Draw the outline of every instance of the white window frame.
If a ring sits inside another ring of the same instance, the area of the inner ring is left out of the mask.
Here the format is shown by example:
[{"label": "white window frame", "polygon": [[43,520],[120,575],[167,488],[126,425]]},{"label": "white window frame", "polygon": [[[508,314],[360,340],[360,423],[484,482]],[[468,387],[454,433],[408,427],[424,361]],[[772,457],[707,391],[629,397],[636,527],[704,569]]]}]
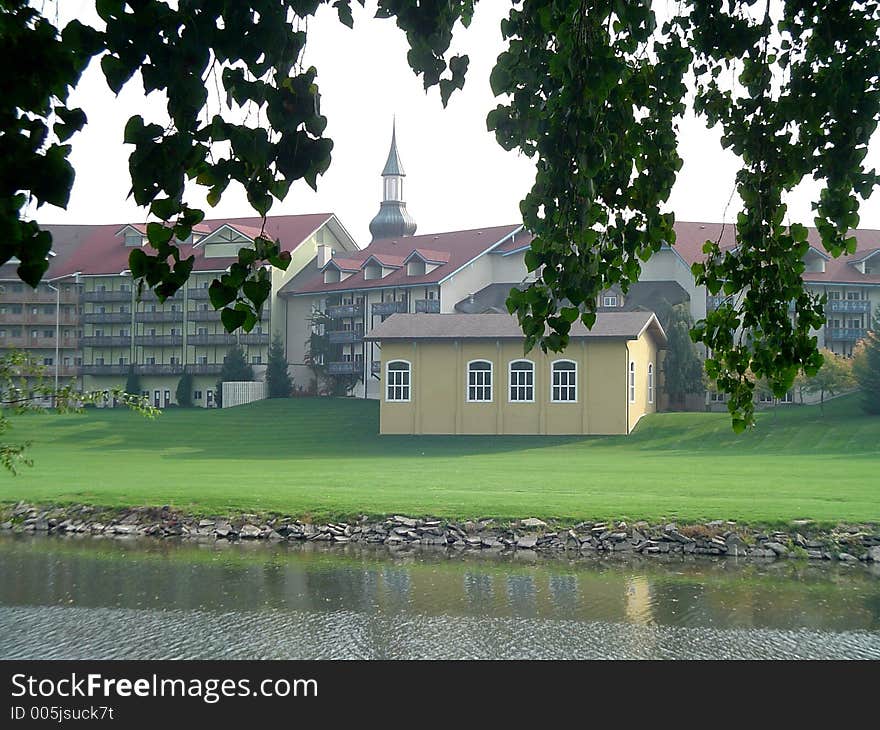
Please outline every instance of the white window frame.
[{"label": "white window frame", "polygon": [[[536,370],[535,363],[529,359],[519,358],[510,361],[508,365],[508,403],[535,403],[536,379]],[[527,373],[531,373],[531,382],[527,384],[521,383],[514,383],[514,373]],[[519,391],[527,392],[531,390],[531,398],[512,398],[515,388]],[[525,363],[529,365],[530,370],[514,370],[513,366],[520,363]]]},{"label": "white window frame", "polygon": [[[574,404],[578,403],[578,363],[570,359],[557,359],[552,362],[550,368],[550,399],[551,403],[555,403]],[[574,365],[573,369],[558,370],[561,373],[573,373],[574,382],[565,384],[557,383],[555,376],[557,372],[556,366],[564,363]],[[561,399],[554,396],[554,388],[559,388],[562,394],[562,388],[569,389],[573,389],[574,399]]]},{"label": "white window frame", "polygon": [[618,307],[618,299],[616,295],[607,295],[603,297],[603,307]]},{"label": "white window frame", "polygon": [[[471,403],[492,403],[494,400],[494,363],[490,360],[483,358],[480,358],[468,361],[466,369],[466,381],[465,385],[466,389],[466,402]],[[471,372],[476,374],[488,373],[488,385],[484,382],[471,384]],[[482,389],[488,388],[488,398],[471,398],[471,388],[479,389],[475,393]],[[472,366],[478,363],[485,363],[489,365],[489,369],[472,370]]]},{"label": "white window frame", "polygon": [[630,361],[629,366],[629,376],[628,380],[629,396],[629,403],[636,403],[636,367],[634,361]]},{"label": "white window frame", "polygon": [[[386,364],[385,373],[384,394],[386,402],[395,403],[411,402],[412,389],[413,385],[412,372],[412,366],[411,361],[400,359],[389,360]],[[392,382],[391,373],[407,373],[407,383]],[[393,398],[389,397],[391,388],[397,388],[401,389],[401,393],[406,392],[406,398]],[[406,364],[406,369],[398,369],[392,370],[390,365],[399,363]]]},{"label": "white window frame", "polygon": [[648,363],[647,384],[647,399],[649,404],[654,404],[654,391],[655,387],[654,382],[654,367],[653,363]]}]

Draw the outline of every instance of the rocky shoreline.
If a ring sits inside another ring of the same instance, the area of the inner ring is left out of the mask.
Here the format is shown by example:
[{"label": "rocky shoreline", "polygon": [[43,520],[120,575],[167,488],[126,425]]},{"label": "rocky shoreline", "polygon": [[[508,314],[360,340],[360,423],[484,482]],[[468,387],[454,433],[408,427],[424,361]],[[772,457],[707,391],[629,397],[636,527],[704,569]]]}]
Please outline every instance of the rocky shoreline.
[{"label": "rocky shoreline", "polygon": [[491,519],[457,522],[437,518],[397,515],[381,519],[362,517],[354,521],[319,524],[279,515],[240,514],[233,517],[196,517],[165,507],[110,509],[82,505],[62,506],[39,506],[21,503],[0,507],[0,533],[36,533],[126,538],[137,537],[206,541],[238,541],[355,543],[404,549],[423,545],[458,552],[531,552],[569,557],[638,554],[645,556],[684,555],[764,560],[797,559],[855,564],[880,563],[880,526],[872,524],[842,524],[824,531],[808,520],[794,521],[787,530],[765,529],[720,520],[691,524],[608,521],[564,525],[531,518],[500,524]]}]

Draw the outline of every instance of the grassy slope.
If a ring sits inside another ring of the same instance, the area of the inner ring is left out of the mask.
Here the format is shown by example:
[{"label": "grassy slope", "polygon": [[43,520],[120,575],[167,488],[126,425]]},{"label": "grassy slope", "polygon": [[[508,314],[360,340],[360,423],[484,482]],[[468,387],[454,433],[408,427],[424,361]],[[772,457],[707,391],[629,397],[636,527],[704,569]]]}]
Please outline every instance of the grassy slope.
[{"label": "grassy slope", "polygon": [[734,436],[726,414],[661,414],[645,418],[631,437],[378,437],[378,403],[349,400],[268,401],[225,411],[169,410],[153,423],[126,411],[92,411],[86,415],[16,417],[9,440],[31,440],[35,466],[15,478],[0,473],[0,499],[39,502],[84,502],[106,505],[169,504],[198,512],[273,511],[319,517],[396,512],[444,516],[513,518],[533,515],[566,519],[618,517],[693,520],[718,518],[771,522],[807,517],[820,521],[880,521],[880,419],[861,416],[853,397],[830,402],[823,417],[817,408],[798,408],[760,415],[756,432]]}]

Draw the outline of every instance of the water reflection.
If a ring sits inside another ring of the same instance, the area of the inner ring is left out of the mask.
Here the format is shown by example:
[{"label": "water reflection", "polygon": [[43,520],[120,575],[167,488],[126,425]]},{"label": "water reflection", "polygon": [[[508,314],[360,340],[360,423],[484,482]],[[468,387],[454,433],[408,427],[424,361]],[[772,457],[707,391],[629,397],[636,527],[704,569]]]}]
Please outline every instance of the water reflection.
[{"label": "water reflection", "polygon": [[0,537],[0,628],[5,638],[0,658],[28,656],[96,657],[522,657],[855,656],[880,658],[880,576],[865,569],[791,563],[737,565],[732,561],[644,561],[586,563],[542,560],[448,558],[435,552],[391,555],[364,549],[320,550],[305,546],[228,546],[104,540]]}]

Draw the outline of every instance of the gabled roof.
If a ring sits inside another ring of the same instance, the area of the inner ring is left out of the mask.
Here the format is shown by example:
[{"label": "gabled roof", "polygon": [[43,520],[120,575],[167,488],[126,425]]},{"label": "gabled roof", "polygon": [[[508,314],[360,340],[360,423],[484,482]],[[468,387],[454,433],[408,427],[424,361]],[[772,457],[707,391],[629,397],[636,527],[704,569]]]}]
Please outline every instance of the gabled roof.
[{"label": "gabled roof", "polygon": [[[260,227],[241,224],[234,225],[229,223],[223,223],[205,235],[196,245],[199,246],[214,243],[213,239],[218,238],[223,231],[230,231],[252,242],[262,234],[264,233]],[[224,243],[229,243],[229,241],[221,239],[217,242]]]},{"label": "gabled roof", "polygon": [[[523,229],[519,223],[505,226],[377,240],[358,252],[345,254],[346,261],[359,261],[359,266],[372,257],[389,269],[392,265],[402,266],[379,279],[365,279],[362,269],[341,282],[325,283],[321,274],[316,271],[313,277],[305,283],[290,281],[281,290],[281,294],[292,296],[354,290],[433,284],[439,283],[475,259],[505,242],[514,233]],[[410,276],[402,265],[416,249],[431,251],[433,256],[447,258],[432,270],[423,275]]]},{"label": "gabled roof", "polygon": [[[116,235],[122,235],[129,229],[133,230],[145,236],[147,235],[147,223],[130,223],[125,225],[116,232]],[[209,226],[204,222],[192,226],[192,231],[195,233],[206,234],[211,232],[211,227]]]},{"label": "gabled roof", "polygon": [[438,251],[421,248],[416,248],[404,259],[404,263],[408,263],[412,258],[419,258],[426,263],[439,264],[448,263],[450,256],[449,251]]},{"label": "gabled roof", "polygon": [[[372,341],[444,339],[508,339],[523,340],[524,336],[516,318],[506,314],[483,313],[477,314],[401,314],[393,315],[373,328],[365,340]],[[588,329],[579,320],[572,324],[569,336],[574,339],[606,338],[611,339],[636,339],[649,329],[661,345],[666,345],[666,336],[655,315],[650,312],[604,312],[598,314],[592,329]]]},{"label": "gabled roof", "polygon": [[[128,225],[138,224],[116,224],[83,226],[75,249],[65,262],[62,273],[80,271],[85,275],[105,275],[116,274],[128,268],[128,256],[132,249],[125,246],[118,234]],[[283,251],[293,251],[323,225],[336,220],[332,213],[319,214],[271,216],[267,217],[264,232],[270,239],[279,239]],[[178,244],[182,257],[195,256],[194,271],[223,271],[236,261],[237,257],[205,257],[205,248],[201,241],[196,245]],[[249,237],[249,233],[258,234],[262,222],[259,217],[206,220],[201,224],[213,232],[224,226],[229,226]],[[57,226],[45,226],[54,233]]]},{"label": "gabled roof", "polygon": [[322,267],[321,272],[331,267],[335,268],[340,271],[349,272],[354,272],[360,270],[362,263],[360,260],[349,258],[339,258],[333,257]]},{"label": "gabled roof", "polygon": [[363,263],[364,267],[372,261],[374,261],[384,268],[399,268],[403,265],[405,260],[404,257],[396,255],[378,252],[368,256]]}]

